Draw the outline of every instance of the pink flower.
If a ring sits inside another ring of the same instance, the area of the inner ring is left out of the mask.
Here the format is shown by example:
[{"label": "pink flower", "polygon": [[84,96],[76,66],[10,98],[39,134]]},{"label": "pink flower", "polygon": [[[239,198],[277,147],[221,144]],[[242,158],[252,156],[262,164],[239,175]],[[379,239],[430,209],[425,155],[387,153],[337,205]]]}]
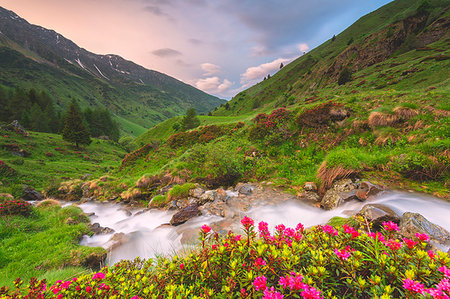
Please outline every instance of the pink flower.
[{"label": "pink flower", "polygon": [[354,228],[349,226],[346,224],[345,224],[341,227],[343,227],[345,233],[350,234],[352,239],[353,239],[359,236],[359,234]]},{"label": "pink flower", "polygon": [[321,291],[318,290],[313,287],[307,286],[306,286],[305,290],[301,292],[302,297],[305,299],[322,299],[323,297],[319,295],[321,295]]},{"label": "pink flower", "polygon": [[286,229],[285,226],[286,225],[280,224],[276,226],[275,229],[280,232],[282,232]]},{"label": "pink flower", "polygon": [[439,271],[443,273],[445,277],[450,278],[450,268],[449,270],[446,266],[442,266],[438,268]]},{"label": "pink flower", "polygon": [[89,286],[86,287],[86,292],[89,293],[91,292],[92,288]]},{"label": "pink flower", "polygon": [[256,291],[261,290],[265,290],[267,288],[266,284],[267,278],[263,275],[261,276],[256,277],[253,283],[253,284],[255,287]]},{"label": "pink flower", "polygon": [[377,233],[367,233],[369,237],[379,241],[381,242],[385,242],[385,238],[384,237],[380,232],[375,232]]},{"label": "pink flower", "polygon": [[130,298],[132,299],[139,299],[141,298],[137,296],[133,296],[133,297]]},{"label": "pink flower", "polygon": [[264,292],[264,296],[261,298],[266,299],[283,299],[284,296],[280,293],[275,290],[273,286],[269,289],[265,289]]},{"label": "pink flower", "polygon": [[180,264],[180,266],[179,266],[181,270],[184,270],[184,264],[182,264],[184,263]]},{"label": "pink flower", "polygon": [[302,281],[303,277],[300,273],[291,272],[291,275],[287,275],[284,277],[280,277],[279,281],[279,285],[281,285],[284,289],[288,287],[293,291],[303,289],[307,286]]},{"label": "pink flower", "polygon": [[78,291],[82,290],[81,289],[80,286],[76,286],[75,290],[76,289]]},{"label": "pink flower", "polygon": [[430,249],[427,253],[430,258],[430,259],[434,259],[435,257],[435,255],[433,251],[431,250]]},{"label": "pink flower", "polygon": [[215,250],[219,247],[218,246],[217,244],[213,244],[211,248],[213,249],[211,250]]},{"label": "pink flower", "polygon": [[342,260],[346,260],[352,255],[344,249],[342,250],[335,249],[334,251],[337,256]]},{"label": "pink flower", "polygon": [[236,235],[235,238],[236,243],[237,242],[241,239],[241,235]]},{"label": "pink flower", "polygon": [[261,258],[257,258],[255,261],[254,265],[255,263],[255,265],[258,269],[262,266],[265,266],[266,264],[265,260]]},{"label": "pink flower", "polygon": [[397,224],[391,221],[387,222],[384,222],[382,223],[384,227],[385,230],[390,231],[399,231],[399,228]]},{"label": "pink flower", "polygon": [[205,224],[205,226],[204,224],[201,228],[203,232],[204,233],[206,234],[211,231],[211,227],[209,227],[209,226]]},{"label": "pink flower", "polygon": [[409,249],[413,249],[416,244],[417,244],[417,242],[407,238],[403,238],[403,242],[405,242]]},{"label": "pink flower", "polygon": [[418,282],[408,279],[404,279],[403,282],[403,286],[405,289],[410,291],[413,292],[421,294],[425,291],[425,288],[423,284],[421,284]]},{"label": "pink flower", "polygon": [[395,251],[401,248],[402,247],[402,243],[399,242],[392,239],[390,239],[384,244],[388,247],[392,249],[391,250]]},{"label": "pink flower", "polygon": [[303,232],[304,228],[303,224],[302,223],[298,223],[296,227],[296,230],[299,231]]},{"label": "pink flower", "polygon": [[331,226],[329,225],[324,225],[322,228],[323,232],[324,232],[330,235],[334,235],[334,236],[338,235],[338,231]]},{"label": "pink flower", "polygon": [[101,272],[97,273],[93,276],[93,278],[91,279],[96,280],[101,280],[105,278],[105,274]]},{"label": "pink flower", "polygon": [[250,218],[246,216],[241,220],[242,225],[246,228],[244,229],[249,229],[249,227],[254,225],[254,223],[253,219]]},{"label": "pink flower", "polygon": [[416,232],[416,236],[420,241],[425,242],[429,241],[429,236],[427,234],[417,233]]}]

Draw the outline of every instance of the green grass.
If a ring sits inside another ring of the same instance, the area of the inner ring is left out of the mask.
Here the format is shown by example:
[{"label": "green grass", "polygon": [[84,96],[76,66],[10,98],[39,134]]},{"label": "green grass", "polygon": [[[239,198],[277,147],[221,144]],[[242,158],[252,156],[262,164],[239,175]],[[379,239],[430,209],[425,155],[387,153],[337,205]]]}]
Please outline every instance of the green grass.
[{"label": "green grass", "polygon": [[[61,136],[56,134],[31,132],[29,137],[27,137],[6,131],[0,131],[0,160],[2,160],[15,169],[18,174],[13,177],[6,177],[0,178],[3,184],[0,187],[0,192],[9,192],[17,185],[26,184],[38,189],[42,189],[51,184],[69,178],[78,178],[83,175],[90,173],[92,178],[99,177],[111,170],[119,166],[122,159],[125,154],[124,150],[113,142],[96,139],[92,139],[92,143],[84,148],[78,149],[63,140]],[[29,157],[19,157],[12,154],[8,147],[12,144],[18,145],[19,148],[25,150],[31,154]]]},{"label": "green grass", "polygon": [[[49,279],[49,284],[55,281],[57,277],[63,276],[69,278],[77,273],[90,271],[80,264],[90,253],[102,254],[105,250],[101,248],[82,247],[78,245],[81,236],[89,232],[87,225],[89,221],[87,217],[82,214],[80,209],[75,207],[48,207],[44,208],[36,208],[32,216],[26,218],[22,216],[0,216],[0,285],[11,286],[14,279],[18,277],[27,280],[34,276]],[[80,223],[70,225],[65,222],[69,217]]]},{"label": "green grass", "polygon": [[172,198],[187,198],[189,194],[189,190],[195,188],[195,184],[191,183],[185,183],[187,184],[179,185],[175,185],[168,193],[168,195]]}]

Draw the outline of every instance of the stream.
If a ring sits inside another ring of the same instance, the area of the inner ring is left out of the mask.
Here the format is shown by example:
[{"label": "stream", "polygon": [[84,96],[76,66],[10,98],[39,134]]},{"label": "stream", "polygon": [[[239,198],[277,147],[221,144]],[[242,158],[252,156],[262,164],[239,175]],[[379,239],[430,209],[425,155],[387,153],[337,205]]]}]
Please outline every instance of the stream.
[{"label": "stream", "polygon": [[373,199],[362,202],[351,201],[329,212],[302,202],[293,200],[279,201],[275,199],[259,201],[250,209],[246,212],[236,211],[236,216],[231,219],[224,218],[217,216],[202,216],[196,217],[181,225],[175,227],[168,224],[175,211],[148,210],[126,210],[124,205],[113,203],[87,202],[78,206],[86,213],[96,213],[90,217],[92,223],[98,223],[103,227],[109,227],[115,231],[112,233],[83,237],[80,245],[91,246],[101,246],[109,249],[114,242],[110,240],[116,233],[123,233],[120,243],[109,250],[107,263],[111,265],[123,259],[133,259],[138,256],[146,259],[155,257],[159,255],[170,255],[192,246],[196,241],[200,227],[204,224],[209,224],[216,232],[225,232],[231,229],[240,234],[240,220],[247,215],[255,220],[255,226],[260,220],[268,223],[271,230],[277,225],[282,223],[288,227],[295,227],[300,221],[306,227],[325,223],[333,217],[338,216],[348,217],[355,214],[365,205],[369,203],[376,203],[385,205],[401,215],[405,212],[412,212],[419,213],[432,222],[450,231],[450,203],[433,197],[417,193],[397,192],[388,191]]}]

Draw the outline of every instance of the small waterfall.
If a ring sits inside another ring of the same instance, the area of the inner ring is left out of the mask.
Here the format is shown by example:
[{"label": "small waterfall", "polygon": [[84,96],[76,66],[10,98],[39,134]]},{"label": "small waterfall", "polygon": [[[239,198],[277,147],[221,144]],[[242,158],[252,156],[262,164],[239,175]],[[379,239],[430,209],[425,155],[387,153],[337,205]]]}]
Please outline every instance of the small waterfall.
[{"label": "small waterfall", "polygon": [[81,244],[88,246],[102,246],[106,248],[110,247],[112,243],[111,238],[116,234],[121,234],[122,241],[109,251],[108,263],[113,264],[123,259],[133,259],[138,256],[142,258],[151,258],[161,255],[173,254],[178,251],[195,243],[201,226],[205,224],[211,225],[216,231],[227,231],[231,229],[239,233],[241,216],[246,215],[253,218],[255,222],[264,221],[268,223],[272,230],[277,225],[282,223],[288,227],[294,227],[300,222],[306,227],[325,223],[335,216],[347,217],[356,214],[365,204],[376,203],[386,205],[401,215],[405,212],[413,212],[421,214],[430,221],[450,231],[450,203],[423,194],[400,192],[386,192],[381,195],[365,202],[351,201],[336,209],[327,211],[314,207],[300,201],[260,201],[247,212],[238,212],[239,217],[231,219],[226,219],[216,216],[201,216],[190,220],[184,224],[176,227],[167,225],[175,212],[169,211],[152,210],[143,212],[139,210],[127,211],[123,205],[111,203],[87,202],[78,206],[86,213],[96,213],[91,216],[91,222],[114,229],[114,233],[84,237]]}]

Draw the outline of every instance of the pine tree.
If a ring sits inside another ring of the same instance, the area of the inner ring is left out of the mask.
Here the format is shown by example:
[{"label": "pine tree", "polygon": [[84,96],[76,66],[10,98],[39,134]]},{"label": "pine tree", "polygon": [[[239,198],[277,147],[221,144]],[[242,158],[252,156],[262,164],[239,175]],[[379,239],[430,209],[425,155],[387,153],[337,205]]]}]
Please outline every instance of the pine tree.
[{"label": "pine tree", "polygon": [[91,141],[89,134],[89,132],[85,126],[84,126],[82,117],[78,107],[73,100],[70,106],[65,117],[64,126],[62,133],[63,139],[67,141],[75,144],[78,149],[80,144],[85,145],[90,145]]},{"label": "pine tree", "polygon": [[191,108],[187,110],[186,115],[182,120],[181,125],[182,131],[186,131],[187,130],[192,129],[199,126],[200,124],[200,120],[197,118],[195,109],[193,108]]},{"label": "pine tree", "polygon": [[42,132],[48,132],[48,123],[44,113],[41,108],[37,103],[34,103],[30,110],[30,126],[32,130]]}]

